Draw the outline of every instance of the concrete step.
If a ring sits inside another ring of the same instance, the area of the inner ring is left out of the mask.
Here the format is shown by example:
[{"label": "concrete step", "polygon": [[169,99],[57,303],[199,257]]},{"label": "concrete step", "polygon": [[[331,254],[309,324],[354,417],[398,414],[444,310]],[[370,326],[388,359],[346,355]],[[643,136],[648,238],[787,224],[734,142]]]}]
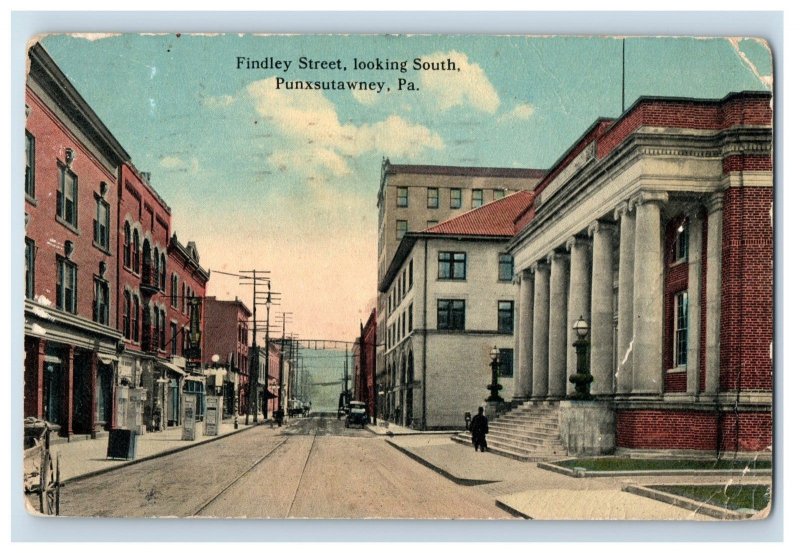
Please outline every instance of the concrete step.
[{"label": "concrete step", "polygon": [[[566,453],[562,450],[553,449],[531,450],[523,450],[500,443],[494,443],[493,441],[487,440],[490,452],[520,461],[525,462],[534,462],[553,461],[567,458]],[[471,438],[457,435],[450,438],[457,442],[472,447]]]},{"label": "concrete step", "polygon": [[560,437],[549,432],[525,431],[520,430],[516,431],[510,431],[494,428],[490,428],[490,435],[500,438],[512,439],[534,443],[549,442],[560,443]]},{"label": "concrete step", "polygon": [[516,428],[533,428],[556,432],[557,432],[558,426],[558,422],[530,421],[529,422],[523,421],[512,421],[499,419],[493,422],[490,422],[490,427],[499,427],[511,429]]}]

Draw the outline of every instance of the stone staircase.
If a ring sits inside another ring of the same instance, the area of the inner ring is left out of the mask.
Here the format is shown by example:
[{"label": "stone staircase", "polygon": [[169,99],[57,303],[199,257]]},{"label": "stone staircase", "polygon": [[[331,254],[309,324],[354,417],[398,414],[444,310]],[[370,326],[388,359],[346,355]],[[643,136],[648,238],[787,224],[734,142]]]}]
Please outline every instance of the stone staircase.
[{"label": "stone staircase", "polygon": [[[545,402],[536,402],[528,401],[490,422],[487,443],[490,451],[502,455],[522,461],[533,462],[567,458],[567,452],[560,439],[558,424],[559,417],[558,404],[551,405]],[[451,437],[454,441],[472,446],[470,432],[463,432]]]}]

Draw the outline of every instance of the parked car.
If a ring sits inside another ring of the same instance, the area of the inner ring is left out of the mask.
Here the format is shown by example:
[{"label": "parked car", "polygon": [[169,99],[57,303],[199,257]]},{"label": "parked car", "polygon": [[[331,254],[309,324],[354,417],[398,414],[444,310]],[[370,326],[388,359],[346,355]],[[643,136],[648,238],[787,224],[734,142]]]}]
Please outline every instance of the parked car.
[{"label": "parked car", "polygon": [[366,408],[366,404],[364,402],[356,401],[352,401],[349,403],[347,416],[345,420],[345,426],[349,428],[351,426],[359,426],[363,428],[369,423],[369,419]]}]

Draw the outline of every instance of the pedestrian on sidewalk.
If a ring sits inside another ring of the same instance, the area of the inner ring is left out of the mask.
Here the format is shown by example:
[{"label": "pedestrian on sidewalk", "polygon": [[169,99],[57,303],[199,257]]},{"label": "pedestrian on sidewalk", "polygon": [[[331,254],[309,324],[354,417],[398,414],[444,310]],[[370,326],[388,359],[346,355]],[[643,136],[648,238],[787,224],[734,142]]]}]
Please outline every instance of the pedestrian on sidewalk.
[{"label": "pedestrian on sidewalk", "polygon": [[477,452],[480,447],[480,452],[485,452],[487,448],[486,435],[489,431],[488,423],[488,419],[484,414],[484,408],[479,406],[478,414],[473,417],[470,423],[470,431],[472,435],[472,442]]}]

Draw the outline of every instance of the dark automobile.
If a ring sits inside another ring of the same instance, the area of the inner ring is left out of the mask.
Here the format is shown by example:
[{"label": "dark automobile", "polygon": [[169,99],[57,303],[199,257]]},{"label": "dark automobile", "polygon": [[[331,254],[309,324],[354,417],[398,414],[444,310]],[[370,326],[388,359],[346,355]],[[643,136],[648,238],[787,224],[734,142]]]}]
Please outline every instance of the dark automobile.
[{"label": "dark automobile", "polygon": [[366,408],[366,404],[364,402],[356,401],[351,401],[349,404],[347,416],[345,420],[345,426],[349,428],[351,426],[359,426],[363,428],[369,423],[369,419]]}]

